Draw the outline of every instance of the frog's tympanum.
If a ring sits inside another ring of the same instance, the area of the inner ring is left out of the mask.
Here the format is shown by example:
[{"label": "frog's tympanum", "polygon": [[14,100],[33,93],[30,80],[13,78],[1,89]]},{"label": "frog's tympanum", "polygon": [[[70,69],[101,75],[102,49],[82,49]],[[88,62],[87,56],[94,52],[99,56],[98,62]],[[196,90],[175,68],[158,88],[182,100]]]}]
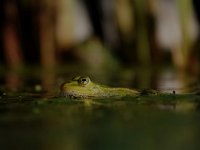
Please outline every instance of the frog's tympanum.
[{"label": "frog's tympanum", "polygon": [[60,88],[61,90],[62,95],[67,96],[65,97],[82,98],[100,98],[115,97],[134,96],[140,95],[138,91],[126,88],[114,88],[108,87],[101,85],[95,83],[91,81],[89,77],[85,76],[76,76],[69,82],[63,83]]}]

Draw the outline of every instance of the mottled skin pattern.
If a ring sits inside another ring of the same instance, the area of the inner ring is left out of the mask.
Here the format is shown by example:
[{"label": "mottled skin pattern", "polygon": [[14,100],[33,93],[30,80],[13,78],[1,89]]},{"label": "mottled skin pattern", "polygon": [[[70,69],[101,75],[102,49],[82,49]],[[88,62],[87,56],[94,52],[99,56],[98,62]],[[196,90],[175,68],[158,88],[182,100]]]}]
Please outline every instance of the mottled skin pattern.
[{"label": "mottled skin pattern", "polygon": [[136,96],[140,94],[140,92],[138,91],[126,88],[113,88],[100,85],[92,82],[89,77],[85,76],[76,76],[69,82],[63,83],[60,88],[61,92],[61,94],[67,97],[78,98],[100,98],[113,97],[117,97],[132,96]]}]

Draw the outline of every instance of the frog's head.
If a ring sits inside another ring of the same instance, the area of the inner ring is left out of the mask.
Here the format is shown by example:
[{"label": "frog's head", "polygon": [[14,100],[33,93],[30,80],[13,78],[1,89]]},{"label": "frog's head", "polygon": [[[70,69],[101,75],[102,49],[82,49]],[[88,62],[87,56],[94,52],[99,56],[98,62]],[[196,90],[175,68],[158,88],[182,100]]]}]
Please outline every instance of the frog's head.
[{"label": "frog's head", "polygon": [[78,76],[74,77],[70,82],[63,83],[60,88],[61,91],[63,95],[67,96],[78,97],[87,97],[91,95],[94,95],[95,93],[95,84],[92,82],[88,76]]}]

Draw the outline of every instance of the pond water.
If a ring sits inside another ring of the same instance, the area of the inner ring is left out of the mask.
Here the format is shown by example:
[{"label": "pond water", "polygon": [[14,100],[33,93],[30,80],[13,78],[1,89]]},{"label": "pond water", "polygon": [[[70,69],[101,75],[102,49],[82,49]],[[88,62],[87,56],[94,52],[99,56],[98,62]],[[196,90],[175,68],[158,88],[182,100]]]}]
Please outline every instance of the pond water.
[{"label": "pond water", "polygon": [[59,86],[64,80],[69,79],[74,75],[70,72],[66,73],[60,72],[56,73],[48,72],[44,75],[41,71],[31,73],[28,71],[23,73],[9,72],[1,74],[0,117],[0,140],[1,150],[8,149],[46,149],[51,150],[56,149],[63,150],[70,149],[74,150],[103,149],[133,149],[142,150],[146,149],[159,150],[186,150],[190,149],[192,150],[199,149],[200,145],[199,141],[200,137],[200,95],[194,93],[191,89],[198,89],[196,88],[186,88],[186,85],[190,85],[194,83],[194,78],[186,80],[184,77],[178,78],[173,73],[168,71],[160,73],[156,78],[150,73],[150,80],[146,76],[146,81],[142,81],[137,77],[137,73],[128,73],[122,77],[116,76],[111,79],[108,74],[106,80],[102,74],[93,74],[94,80],[110,85],[116,86],[122,86],[138,88],[148,87],[157,89],[171,93],[173,90],[180,94],[176,94],[157,96],[126,97],[121,99],[102,99],[96,100],[88,99],[82,100],[57,97],[59,92]]}]

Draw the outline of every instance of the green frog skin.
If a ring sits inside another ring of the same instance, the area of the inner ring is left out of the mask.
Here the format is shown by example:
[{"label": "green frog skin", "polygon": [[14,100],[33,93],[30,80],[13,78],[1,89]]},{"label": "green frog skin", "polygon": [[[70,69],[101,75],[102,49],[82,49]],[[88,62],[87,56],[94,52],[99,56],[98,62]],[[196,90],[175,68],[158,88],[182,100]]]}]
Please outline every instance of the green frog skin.
[{"label": "green frog skin", "polygon": [[89,77],[85,76],[76,76],[69,82],[63,83],[60,88],[61,92],[61,94],[67,97],[78,98],[103,98],[114,97],[118,97],[133,96],[137,96],[141,93],[138,91],[126,88],[114,88],[108,87],[94,83],[91,81]]}]

